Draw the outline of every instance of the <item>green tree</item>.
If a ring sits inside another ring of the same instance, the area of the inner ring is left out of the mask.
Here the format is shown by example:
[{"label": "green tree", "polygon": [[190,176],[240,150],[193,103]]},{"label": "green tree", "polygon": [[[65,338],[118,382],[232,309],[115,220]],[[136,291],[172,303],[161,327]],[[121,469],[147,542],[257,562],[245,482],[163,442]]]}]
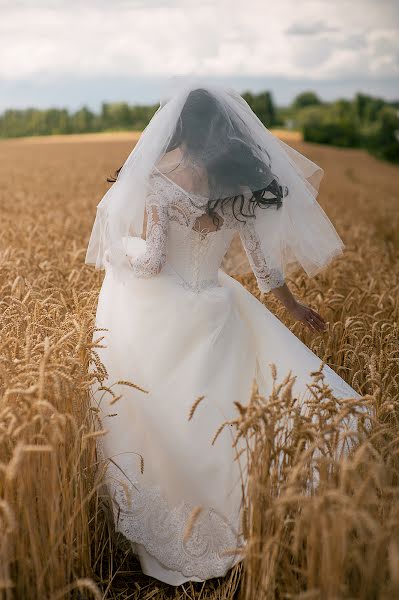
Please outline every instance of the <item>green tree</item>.
[{"label": "green tree", "polygon": [[90,132],[94,130],[94,122],[95,116],[93,112],[89,110],[86,106],[84,106],[72,115],[71,122],[71,127],[73,132],[80,133]]},{"label": "green tree", "polygon": [[399,110],[390,106],[386,106],[379,111],[379,119],[367,129],[363,130],[364,138],[364,142],[366,146],[372,153],[381,158],[394,162],[399,162]]},{"label": "green tree", "polygon": [[360,145],[361,138],[359,129],[356,123],[350,114],[343,113],[343,106],[341,104],[332,106],[309,107],[301,112],[301,123],[304,139],[306,141],[333,145],[345,147],[355,147]]},{"label": "green tree", "polygon": [[306,107],[311,106],[317,106],[322,105],[322,102],[314,91],[309,90],[303,92],[296,96],[292,104],[292,108],[295,110],[299,110]]},{"label": "green tree", "polygon": [[242,95],[251,108],[265,126],[270,127],[276,124],[276,111],[272,95],[269,91],[265,91],[258,94],[254,94],[246,90]]}]

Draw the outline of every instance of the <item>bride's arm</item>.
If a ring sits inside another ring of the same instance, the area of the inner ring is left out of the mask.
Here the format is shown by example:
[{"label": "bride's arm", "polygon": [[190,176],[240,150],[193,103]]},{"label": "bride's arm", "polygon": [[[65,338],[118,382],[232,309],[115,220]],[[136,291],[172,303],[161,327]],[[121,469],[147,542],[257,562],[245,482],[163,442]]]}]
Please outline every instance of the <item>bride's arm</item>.
[{"label": "bride's arm", "polygon": [[308,306],[298,301],[292,293],[285,282],[283,274],[278,269],[270,268],[262,251],[259,238],[254,228],[247,222],[240,227],[240,236],[249,261],[256,278],[260,290],[265,293],[271,292],[275,297],[279,299],[288,311],[295,319],[300,321],[307,325],[310,329],[317,331],[324,331],[326,327],[326,323],[318,313]]},{"label": "bride's arm", "polygon": [[285,285],[284,277],[280,270],[274,268],[270,268],[262,251],[260,241],[254,227],[248,222],[241,224],[239,230],[241,240],[249,261],[250,265],[257,280],[258,287],[262,292],[266,293]]},{"label": "bride's arm", "polygon": [[146,251],[142,254],[130,260],[132,270],[137,277],[150,277],[159,273],[166,261],[167,251],[168,225],[168,219],[167,206],[163,203],[158,202],[154,199],[148,198],[146,208],[147,216],[146,239]]}]

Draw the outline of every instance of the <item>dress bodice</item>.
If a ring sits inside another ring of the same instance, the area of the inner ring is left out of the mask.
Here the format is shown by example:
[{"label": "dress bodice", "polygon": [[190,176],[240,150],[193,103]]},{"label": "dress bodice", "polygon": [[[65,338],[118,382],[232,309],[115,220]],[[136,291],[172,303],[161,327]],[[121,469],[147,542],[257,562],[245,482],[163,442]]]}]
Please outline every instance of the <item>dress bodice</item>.
[{"label": "dress bodice", "polygon": [[166,263],[179,275],[184,286],[199,292],[206,287],[218,284],[218,270],[229,247],[235,232],[238,231],[260,289],[265,292],[284,283],[283,274],[276,269],[269,268],[266,257],[262,254],[260,242],[250,220],[239,220],[228,210],[214,211],[216,219],[211,219],[206,213],[208,197],[185,190],[159,172],[151,179],[151,192],[147,198],[147,251],[130,262],[133,270],[138,277],[149,277],[158,274]]},{"label": "dress bodice", "polygon": [[167,251],[167,262],[183,280],[186,286],[198,291],[208,286],[218,284],[218,272],[224,256],[229,246],[234,233],[232,229],[223,228],[218,231],[206,233],[192,229],[175,221],[170,220]]}]

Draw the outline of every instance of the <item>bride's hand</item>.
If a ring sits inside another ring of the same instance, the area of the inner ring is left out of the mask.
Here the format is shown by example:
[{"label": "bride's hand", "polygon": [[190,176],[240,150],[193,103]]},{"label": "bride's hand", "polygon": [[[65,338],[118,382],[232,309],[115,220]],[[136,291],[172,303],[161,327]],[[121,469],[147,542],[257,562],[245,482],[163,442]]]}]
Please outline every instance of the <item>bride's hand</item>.
[{"label": "bride's hand", "polygon": [[305,304],[298,301],[296,301],[293,305],[286,308],[295,319],[305,324],[306,326],[315,331],[320,331],[324,332],[326,329],[326,323],[322,317],[314,310]]},{"label": "bride's hand", "polygon": [[272,292],[277,299],[280,300],[290,314],[297,320],[305,324],[306,326],[315,331],[326,331],[326,323],[322,317],[314,310],[306,305],[298,301],[292,293],[285,282],[283,285],[275,287]]}]

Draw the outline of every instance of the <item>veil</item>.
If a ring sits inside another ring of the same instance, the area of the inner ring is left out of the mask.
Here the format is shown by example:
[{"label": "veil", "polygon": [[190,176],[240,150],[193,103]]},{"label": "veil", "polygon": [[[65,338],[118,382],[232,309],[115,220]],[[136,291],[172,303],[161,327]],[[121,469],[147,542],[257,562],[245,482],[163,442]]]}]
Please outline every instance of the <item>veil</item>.
[{"label": "veil", "polygon": [[[316,275],[337,255],[342,253],[344,244],[327,216],[316,200],[324,172],[322,168],[277,138],[264,126],[245,101],[234,89],[192,78],[176,83],[161,101],[158,109],[119,171],[116,180],[98,204],[95,219],[84,261],[100,269],[105,268],[104,252],[112,253],[113,264],[129,266],[128,255],[129,238],[143,236],[146,199],[154,190],[154,175],[160,171],[179,173],[178,187],[184,188],[191,194],[206,197],[209,214],[230,207],[239,220],[250,219],[259,237],[262,252],[271,268],[277,269],[285,276],[300,265],[310,277]],[[208,188],[205,195],[201,179],[196,180],[195,173],[205,171],[208,175]],[[175,148],[180,151],[178,162],[173,157]]]}]

